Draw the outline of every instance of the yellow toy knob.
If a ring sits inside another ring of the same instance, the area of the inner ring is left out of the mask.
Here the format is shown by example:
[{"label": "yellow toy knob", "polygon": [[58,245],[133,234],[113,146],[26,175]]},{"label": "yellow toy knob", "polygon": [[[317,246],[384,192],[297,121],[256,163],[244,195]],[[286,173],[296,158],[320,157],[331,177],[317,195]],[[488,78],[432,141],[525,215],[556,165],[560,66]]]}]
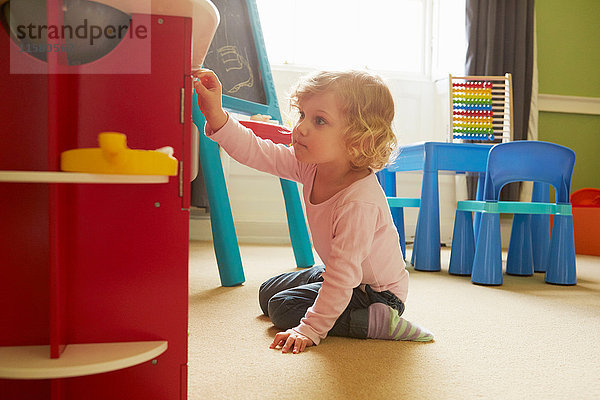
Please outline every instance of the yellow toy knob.
[{"label": "yellow toy knob", "polygon": [[123,162],[125,153],[127,149],[126,142],[126,135],[120,133],[114,132],[106,132],[98,134],[98,139],[99,145],[103,155],[109,163],[119,163],[119,161]]},{"label": "yellow toy knob", "polygon": [[150,150],[133,150],[128,148],[126,135],[118,132],[103,132],[98,135],[99,148],[86,148],[69,150],[61,153],[61,167],[62,171],[113,174],[156,175],[177,175],[178,165],[177,159],[172,156],[172,148],[162,148],[158,151]]}]

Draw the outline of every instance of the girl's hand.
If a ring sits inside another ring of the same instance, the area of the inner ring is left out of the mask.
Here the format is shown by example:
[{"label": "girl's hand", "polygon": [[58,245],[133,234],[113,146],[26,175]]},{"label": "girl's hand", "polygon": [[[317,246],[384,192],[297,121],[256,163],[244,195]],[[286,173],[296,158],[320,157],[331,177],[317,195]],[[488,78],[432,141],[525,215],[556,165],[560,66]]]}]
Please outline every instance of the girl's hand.
[{"label": "girl's hand", "polygon": [[313,345],[313,341],[309,338],[297,332],[292,329],[288,329],[288,330],[284,332],[280,332],[276,334],[274,340],[270,346],[271,350],[280,346],[282,349],[282,353],[288,353],[291,349],[294,354],[300,353],[305,350],[305,348]]},{"label": "girl's hand", "polygon": [[197,95],[199,108],[205,117],[212,130],[217,132],[227,121],[228,117],[222,107],[222,87],[218,78],[213,71],[206,69],[201,69],[193,73],[193,82]]}]

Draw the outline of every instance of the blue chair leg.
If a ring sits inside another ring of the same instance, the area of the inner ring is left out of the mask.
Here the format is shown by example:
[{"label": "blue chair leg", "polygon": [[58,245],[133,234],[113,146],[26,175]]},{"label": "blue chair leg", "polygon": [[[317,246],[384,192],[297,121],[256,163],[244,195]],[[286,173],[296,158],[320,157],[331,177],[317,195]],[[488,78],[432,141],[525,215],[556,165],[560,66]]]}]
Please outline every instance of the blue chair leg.
[{"label": "blue chair leg", "polygon": [[[531,215],[532,221],[531,225],[532,233],[532,246],[533,254],[534,272],[545,272],[547,267],[550,242],[550,215]],[[534,202],[549,202],[549,197],[550,185],[545,183],[538,182],[534,182],[532,200]]]},{"label": "blue chair leg", "polygon": [[458,211],[457,209],[455,217],[454,228],[452,240],[451,254],[449,266],[449,273],[455,275],[463,275],[467,276],[471,275],[475,250],[472,212]]},{"label": "blue chair leg", "polygon": [[[484,188],[485,177],[485,173],[480,172],[478,175],[478,179],[476,195],[476,200],[483,200]],[[476,212],[474,216],[474,233],[476,239],[478,236],[480,226],[481,214],[482,213]]]},{"label": "blue chair leg", "polygon": [[555,215],[554,220],[550,244],[549,261],[544,280],[548,283],[562,285],[575,285],[577,280],[576,277],[576,269],[574,239],[573,228],[573,219],[571,215]]},{"label": "blue chair leg", "polygon": [[404,220],[403,211],[403,207],[391,207],[392,218],[396,227],[399,237],[399,243],[401,247],[403,258],[406,259],[406,250],[405,233]]},{"label": "blue chair leg", "polygon": [[533,256],[534,272],[545,272],[547,268],[550,243],[550,215],[532,215],[531,227],[532,233],[532,248]]},{"label": "blue chair leg", "polygon": [[419,211],[413,248],[412,264],[416,270],[427,271],[441,271],[440,255],[441,251],[440,240],[439,203],[438,180],[437,172],[424,171],[423,176],[421,196],[421,202]]},{"label": "blue chair leg", "polygon": [[511,275],[530,276],[534,274],[533,261],[532,241],[531,214],[514,214],[506,267],[506,273]]},{"label": "blue chair leg", "polygon": [[[386,168],[376,173],[377,178],[384,191],[385,195],[389,197],[396,197],[397,195],[396,179],[395,172],[388,171]],[[391,207],[390,209],[394,223],[396,227],[399,237],[399,241],[404,259],[406,259],[406,252],[405,235],[403,211],[403,207]]]},{"label": "blue chair leg", "polygon": [[314,260],[309,236],[297,186],[295,182],[283,179],[280,180],[285,203],[286,212],[290,237],[294,253],[296,264],[298,268],[306,268],[314,265]]},{"label": "blue chair leg", "polygon": [[416,251],[418,246],[416,240],[416,230],[415,233],[415,239],[413,242],[412,252],[411,255],[410,263],[414,268],[415,262],[415,257]]},{"label": "blue chair leg", "polygon": [[502,271],[502,260],[501,245],[500,222],[499,214],[487,213],[482,213],[479,235],[478,235],[471,277],[473,283],[485,285],[501,285],[503,280]]}]

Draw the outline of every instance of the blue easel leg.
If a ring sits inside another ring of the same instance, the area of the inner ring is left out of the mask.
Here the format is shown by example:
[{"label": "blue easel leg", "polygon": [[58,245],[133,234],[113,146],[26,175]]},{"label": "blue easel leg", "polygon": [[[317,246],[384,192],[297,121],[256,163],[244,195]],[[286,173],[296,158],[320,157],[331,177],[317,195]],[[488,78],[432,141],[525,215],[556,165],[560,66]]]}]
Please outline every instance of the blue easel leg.
[{"label": "blue easel leg", "polygon": [[419,211],[416,229],[415,240],[413,246],[413,264],[416,270],[429,271],[441,271],[440,249],[439,195],[438,190],[438,177],[437,172],[425,171],[423,174],[421,197],[421,203]]},{"label": "blue easel leg", "polygon": [[297,186],[295,182],[283,179],[280,179],[285,205],[289,231],[297,267],[302,268],[310,267],[314,265],[314,261],[311,244],[303,211]]},{"label": "blue easel leg", "polygon": [[192,102],[192,114],[194,123],[199,131],[199,156],[208,197],[214,248],[221,282],[222,286],[234,286],[242,284],[245,279],[237,238],[220,157],[218,144],[207,138],[204,134],[205,119],[197,104],[197,95],[194,90]]},{"label": "blue easel leg", "polygon": [[208,197],[214,246],[222,286],[235,286],[243,283],[245,278],[236,234],[220,158],[218,145],[201,133],[199,149],[201,164]]}]

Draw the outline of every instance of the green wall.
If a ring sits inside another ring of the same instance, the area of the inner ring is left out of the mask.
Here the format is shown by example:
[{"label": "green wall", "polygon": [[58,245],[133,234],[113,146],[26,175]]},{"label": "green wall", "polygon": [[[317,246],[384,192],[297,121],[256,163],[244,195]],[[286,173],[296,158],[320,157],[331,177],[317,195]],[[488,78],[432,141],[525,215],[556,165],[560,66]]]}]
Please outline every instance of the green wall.
[{"label": "green wall", "polygon": [[[600,0],[537,0],[535,4],[536,10],[539,86],[539,93],[572,96],[579,96],[600,98]],[[572,192],[584,187],[593,187],[600,188],[600,115],[591,115],[543,112],[539,113],[539,139],[560,144],[575,150],[577,158],[572,185]]]}]

